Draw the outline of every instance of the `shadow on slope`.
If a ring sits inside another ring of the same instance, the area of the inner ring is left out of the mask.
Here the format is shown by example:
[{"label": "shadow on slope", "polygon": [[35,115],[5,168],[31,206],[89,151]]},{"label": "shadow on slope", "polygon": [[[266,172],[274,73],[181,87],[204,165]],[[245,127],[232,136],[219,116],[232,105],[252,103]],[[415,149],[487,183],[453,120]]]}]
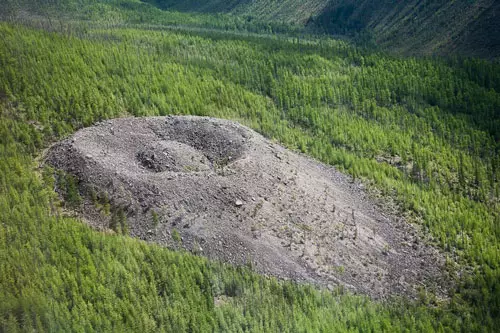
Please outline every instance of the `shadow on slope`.
[{"label": "shadow on slope", "polygon": [[452,2],[442,0],[436,1],[427,0],[423,1],[413,0],[396,2],[389,0],[378,1],[370,0],[360,1],[344,0],[338,1],[333,1],[319,14],[309,20],[308,26],[325,33],[355,35],[366,30],[375,36],[377,44],[403,53],[420,55],[447,54],[458,52],[462,55],[492,58],[497,57],[500,53],[499,11],[500,3],[490,0],[483,0],[475,1],[459,0]]}]

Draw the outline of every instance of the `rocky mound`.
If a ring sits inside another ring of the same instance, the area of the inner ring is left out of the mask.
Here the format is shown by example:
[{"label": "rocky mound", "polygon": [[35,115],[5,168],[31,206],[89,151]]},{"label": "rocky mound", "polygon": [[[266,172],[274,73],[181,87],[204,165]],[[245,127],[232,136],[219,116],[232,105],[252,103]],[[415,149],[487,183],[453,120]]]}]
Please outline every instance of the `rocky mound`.
[{"label": "rocky mound", "polygon": [[182,247],[205,256],[236,264],[250,263],[261,273],[331,286],[340,285],[378,298],[393,294],[414,295],[419,285],[442,287],[442,260],[436,251],[420,242],[414,229],[400,218],[383,213],[367,196],[362,188],[334,169],[272,143],[253,131],[236,123],[218,119],[194,117],[156,117],[152,118],[126,118],[109,121],[82,130],[51,148],[46,159],[48,163],[77,177],[80,192],[85,199],[80,210],[85,220],[98,229],[120,228],[139,238],[173,247]]}]

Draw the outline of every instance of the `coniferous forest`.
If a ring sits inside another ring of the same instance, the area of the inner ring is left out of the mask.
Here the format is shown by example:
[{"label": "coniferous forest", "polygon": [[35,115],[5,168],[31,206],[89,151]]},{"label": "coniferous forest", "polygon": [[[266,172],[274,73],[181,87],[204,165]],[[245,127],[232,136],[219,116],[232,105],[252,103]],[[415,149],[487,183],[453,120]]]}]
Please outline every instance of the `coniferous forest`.
[{"label": "coniferous forest", "polygon": [[[295,22],[263,20],[230,14],[168,12],[139,1],[0,1],[3,12],[0,24],[0,332],[127,332],[415,332],[456,332],[495,331],[500,323],[500,64],[496,61],[452,55],[436,57],[407,57],[357,43],[350,39],[319,35]],[[329,290],[258,275],[249,267],[234,267],[180,251],[143,242],[123,234],[95,231],[80,221],[71,210],[80,198],[71,178],[67,180],[67,198],[63,201],[55,191],[55,171],[41,164],[41,156],[50,145],[84,127],[118,116],[201,115],[235,120],[288,147],[329,164],[362,181],[373,196],[378,197],[420,229],[425,240],[445,253],[449,273],[454,279],[448,299],[439,299],[432,290],[422,287],[418,299],[375,300],[340,289]]]}]

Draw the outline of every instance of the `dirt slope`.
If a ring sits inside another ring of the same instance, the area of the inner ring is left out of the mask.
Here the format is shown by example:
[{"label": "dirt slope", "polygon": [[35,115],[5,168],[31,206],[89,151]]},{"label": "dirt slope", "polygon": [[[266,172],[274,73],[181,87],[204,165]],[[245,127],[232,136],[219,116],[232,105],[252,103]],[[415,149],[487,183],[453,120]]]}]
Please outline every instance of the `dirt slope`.
[{"label": "dirt slope", "polygon": [[[236,264],[252,263],[257,271],[279,277],[319,283],[330,287],[339,284],[374,297],[384,297],[390,294],[415,295],[416,288],[422,284],[440,289],[444,284],[441,269],[443,262],[437,251],[422,244],[413,228],[401,219],[381,212],[365,193],[360,185],[352,183],[349,178],[332,168],[287,150],[245,127],[229,121],[196,117],[156,117],[152,118],[123,118],[105,122],[78,132],[72,137],[55,145],[48,153],[46,161],[55,167],[75,175],[79,181],[79,189],[86,199],[81,211],[85,220],[98,229],[108,229],[117,213],[105,214],[102,205],[95,203],[109,197],[114,211],[124,211],[130,235],[172,247],[182,246],[196,253]],[[177,231],[182,238],[180,242],[175,240]]]}]

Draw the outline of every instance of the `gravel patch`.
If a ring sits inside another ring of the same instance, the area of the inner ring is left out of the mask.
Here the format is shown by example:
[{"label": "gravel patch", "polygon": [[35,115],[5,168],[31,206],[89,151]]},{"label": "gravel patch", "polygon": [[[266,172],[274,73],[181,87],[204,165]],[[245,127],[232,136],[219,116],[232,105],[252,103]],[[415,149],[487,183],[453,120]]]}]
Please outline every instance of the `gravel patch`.
[{"label": "gravel patch", "polygon": [[[182,247],[197,254],[235,264],[252,264],[256,271],[286,279],[316,283],[329,288],[341,285],[353,291],[380,298],[396,295],[415,297],[418,288],[424,286],[441,293],[447,284],[443,271],[444,260],[437,250],[424,244],[419,238],[417,231],[400,217],[389,214],[378,207],[360,185],[335,169],[274,144],[255,132],[234,122],[211,117],[163,117],[114,119],[79,131],[69,138],[53,146],[46,155],[46,163],[72,174],[77,178],[84,202],[79,211],[84,220],[99,230],[109,230],[115,211],[122,210],[131,236],[175,248]],[[105,214],[101,203],[104,197],[110,200],[111,214]]]}]

